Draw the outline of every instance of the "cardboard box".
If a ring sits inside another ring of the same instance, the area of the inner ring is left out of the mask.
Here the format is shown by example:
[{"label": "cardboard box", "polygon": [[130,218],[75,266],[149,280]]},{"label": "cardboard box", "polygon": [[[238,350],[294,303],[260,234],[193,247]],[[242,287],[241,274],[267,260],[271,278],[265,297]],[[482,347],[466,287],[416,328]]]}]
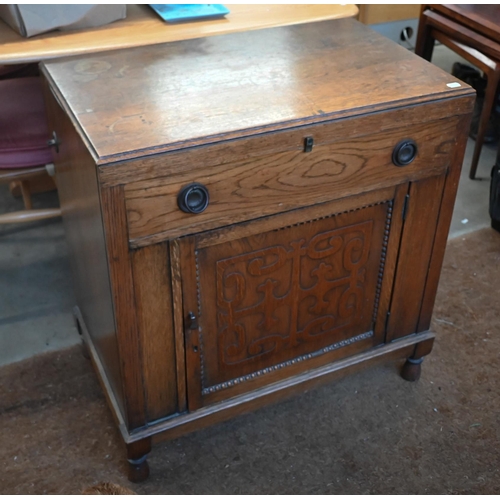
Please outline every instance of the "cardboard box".
[{"label": "cardboard box", "polygon": [[54,30],[69,30],[97,27],[126,17],[126,5],[69,5],[55,4],[51,5],[43,4],[28,5],[24,4],[0,5],[0,16],[6,23],[23,36],[29,37]]}]

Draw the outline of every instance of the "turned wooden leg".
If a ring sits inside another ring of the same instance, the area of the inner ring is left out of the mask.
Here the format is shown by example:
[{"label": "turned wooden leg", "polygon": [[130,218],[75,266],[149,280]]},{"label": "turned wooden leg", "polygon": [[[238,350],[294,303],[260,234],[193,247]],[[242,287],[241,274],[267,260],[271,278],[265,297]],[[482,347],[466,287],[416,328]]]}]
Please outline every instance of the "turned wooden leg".
[{"label": "turned wooden leg", "polygon": [[421,373],[421,365],[425,356],[431,353],[434,341],[434,336],[415,345],[415,349],[412,355],[408,358],[403,367],[401,373],[402,378],[407,381],[414,382],[419,380]]},{"label": "turned wooden leg", "polygon": [[139,459],[128,459],[128,480],[134,483],[139,483],[146,480],[149,476],[149,466],[147,460],[147,455],[145,455]]},{"label": "turned wooden leg", "polygon": [[418,381],[421,375],[421,365],[424,359],[423,357],[418,359],[408,358],[403,367],[401,372],[401,376],[404,380],[412,382]]},{"label": "turned wooden leg", "polygon": [[423,13],[429,8],[425,5],[422,5],[418,28],[415,50],[415,54],[427,60],[427,61],[431,61],[432,58],[435,41],[431,34],[432,28],[427,22],[427,16]]},{"label": "turned wooden leg", "polygon": [[30,210],[33,208],[32,205],[30,186],[29,181],[25,180],[21,180],[20,183],[21,193],[23,198],[24,206],[26,210]]},{"label": "turned wooden leg", "polygon": [[146,480],[149,476],[149,466],[147,462],[147,456],[151,449],[151,438],[147,438],[127,445],[128,473],[128,478],[130,482],[138,483]]}]

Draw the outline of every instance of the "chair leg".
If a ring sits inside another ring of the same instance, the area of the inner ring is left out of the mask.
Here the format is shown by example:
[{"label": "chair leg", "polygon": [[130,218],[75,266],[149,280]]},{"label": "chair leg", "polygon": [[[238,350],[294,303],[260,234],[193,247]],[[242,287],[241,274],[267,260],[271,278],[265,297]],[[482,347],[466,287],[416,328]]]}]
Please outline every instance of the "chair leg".
[{"label": "chair leg", "polygon": [[46,177],[48,173],[54,180],[55,176],[53,163],[45,166],[26,169],[20,169],[0,170],[0,183],[10,183],[12,188],[16,190],[16,186],[12,186],[14,183],[20,189],[24,204],[25,209],[21,211],[0,214],[0,225],[17,223],[30,222],[59,217],[62,215],[61,208],[56,208],[32,209],[32,204],[30,180]]},{"label": "chair leg", "polygon": [[431,34],[432,29],[426,22],[426,17],[423,13],[426,7],[427,6],[422,6],[422,9],[420,17],[419,22],[417,37],[415,48],[415,54],[418,55],[428,61],[431,61],[432,58],[435,41]]},{"label": "chair leg", "polygon": [[489,120],[495,100],[497,89],[500,79],[500,68],[498,68],[487,75],[488,80],[483,106],[480,117],[478,131],[469,174],[470,179],[475,179],[477,168],[482,147]]},{"label": "chair leg", "polygon": [[25,180],[21,180],[20,183],[21,192],[24,204],[25,209],[27,210],[31,210],[32,208],[32,202],[30,190],[29,181]]}]

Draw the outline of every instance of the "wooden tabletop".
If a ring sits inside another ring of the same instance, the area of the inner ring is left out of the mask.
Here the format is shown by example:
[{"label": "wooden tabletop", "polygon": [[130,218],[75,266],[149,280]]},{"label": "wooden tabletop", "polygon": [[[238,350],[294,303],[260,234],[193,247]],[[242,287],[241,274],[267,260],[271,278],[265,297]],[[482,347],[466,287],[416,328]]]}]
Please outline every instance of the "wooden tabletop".
[{"label": "wooden tabletop", "polygon": [[57,31],[29,38],[25,38],[13,31],[10,27],[0,20],[0,64],[11,64],[33,62],[59,57],[93,53],[108,50],[142,46],[256,29],[290,25],[356,16],[359,9],[354,5],[328,5],[226,5],[230,11],[226,18],[175,24],[165,23],[147,5],[127,5],[127,18],[99,28],[61,32]]}]

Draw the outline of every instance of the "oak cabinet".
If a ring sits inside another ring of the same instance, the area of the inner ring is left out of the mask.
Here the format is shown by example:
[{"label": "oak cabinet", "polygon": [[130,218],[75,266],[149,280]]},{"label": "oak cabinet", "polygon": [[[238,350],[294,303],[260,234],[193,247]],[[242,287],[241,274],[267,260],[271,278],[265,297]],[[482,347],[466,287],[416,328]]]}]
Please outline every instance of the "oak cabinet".
[{"label": "oak cabinet", "polygon": [[142,480],[149,474],[146,459],[153,438],[170,438],[250,410],[361,367],[388,359],[407,359],[402,377],[416,381],[423,357],[430,352],[434,337],[429,327],[475,94],[464,84],[450,81],[450,76],[352,20],[339,20],[257,31],[53,61],[42,65],[50,123],[57,139],[55,158],[58,187],[71,257],[77,301],[75,317],[127,446],[131,480]]}]

